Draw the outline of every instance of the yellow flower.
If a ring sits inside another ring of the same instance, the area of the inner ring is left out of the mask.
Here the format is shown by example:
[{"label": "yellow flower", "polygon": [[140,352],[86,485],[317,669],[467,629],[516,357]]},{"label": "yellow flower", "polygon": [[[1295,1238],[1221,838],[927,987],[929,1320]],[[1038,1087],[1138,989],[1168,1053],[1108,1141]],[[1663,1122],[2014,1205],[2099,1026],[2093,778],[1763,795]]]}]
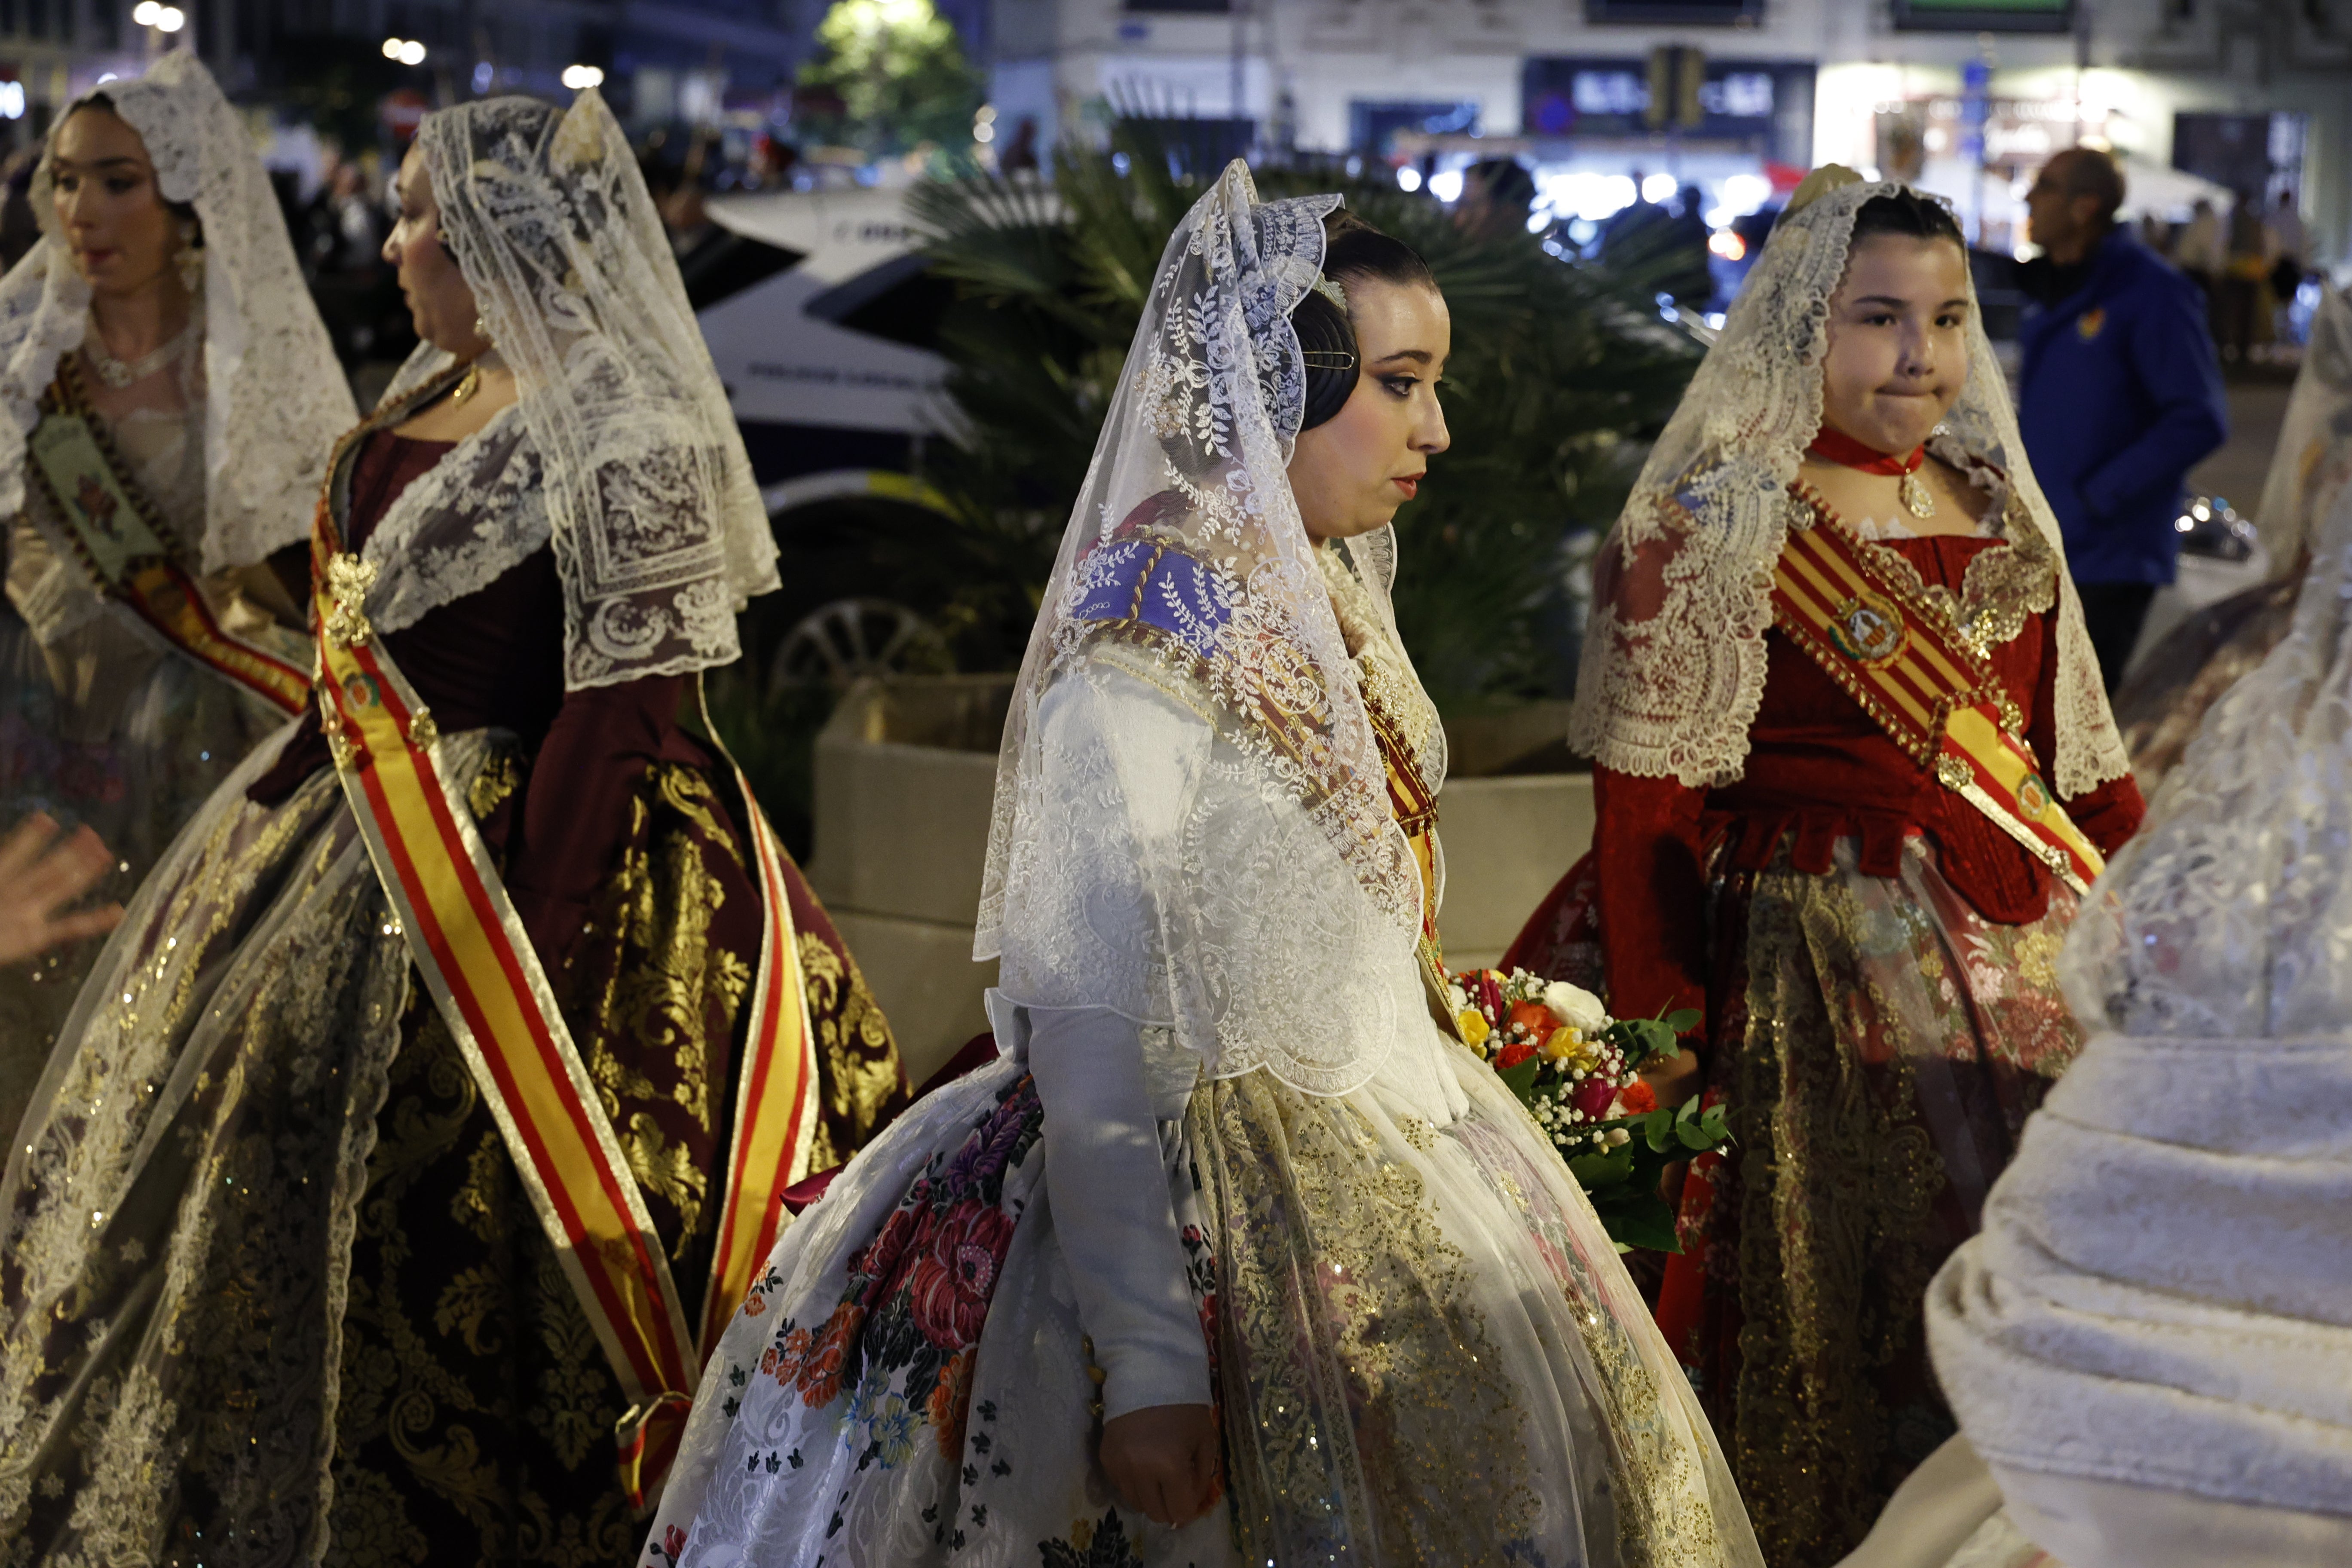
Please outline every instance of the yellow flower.
[{"label": "yellow flower", "polygon": [[1475,1009],[1465,1009],[1458,1014],[1456,1020],[1457,1031],[1465,1043],[1474,1047],[1481,1047],[1489,1037],[1490,1028],[1483,1015]]},{"label": "yellow flower", "polygon": [[1573,1026],[1560,1026],[1552,1030],[1541,1047],[1542,1055],[1549,1059],[1558,1060],[1571,1055],[1581,1042],[1581,1032]]}]

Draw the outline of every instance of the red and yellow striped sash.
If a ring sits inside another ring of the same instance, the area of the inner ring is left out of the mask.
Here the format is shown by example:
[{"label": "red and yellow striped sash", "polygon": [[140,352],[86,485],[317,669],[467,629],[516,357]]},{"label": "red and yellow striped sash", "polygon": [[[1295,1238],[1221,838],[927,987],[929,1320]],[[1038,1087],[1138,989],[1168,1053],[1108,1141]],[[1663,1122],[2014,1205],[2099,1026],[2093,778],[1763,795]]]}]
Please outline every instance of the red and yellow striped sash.
[{"label": "red and yellow striped sash", "polygon": [[737,769],[764,908],[761,951],[738,1080],[717,1239],[698,1336],[686,1313],[641,1193],[467,805],[467,782],[444,775],[433,721],[366,622],[364,601],[375,567],[341,551],[330,498],[322,498],[312,546],[321,716],[348,797],[416,965],[465,1058],[630,1405],[616,1435],[618,1468],[635,1507],[650,1508],[674,1458],[705,1355],[745,1295],[785,1222],[782,1192],[808,1174],[817,1112],[816,1059],[780,843]]},{"label": "red and yellow striped sash", "polygon": [[2101,854],[2068,816],[2042,779],[2030,747],[2017,735],[2017,710],[1982,652],[1962,637],[1943,609],[1885,571],[1834,519],[1817,507],[1811,527],[1791,527],[1773,574],[1775,623],[1922,766],[2036,856],[2079,893],[2105,869]]},{"label": "red and yellow striped sash", "polygon": [[76,557],[101,591],[123,603],[186,657],[254,692],[290,715],[302,710],[311,686],[308,673],[275,652],[222,628],[199,586],[180,563],[181,552],[166,522],[131,476],[82,397],[69,358],[41,401],[41,419],[28,440],[29,467],[44,499],[62,524]]}]

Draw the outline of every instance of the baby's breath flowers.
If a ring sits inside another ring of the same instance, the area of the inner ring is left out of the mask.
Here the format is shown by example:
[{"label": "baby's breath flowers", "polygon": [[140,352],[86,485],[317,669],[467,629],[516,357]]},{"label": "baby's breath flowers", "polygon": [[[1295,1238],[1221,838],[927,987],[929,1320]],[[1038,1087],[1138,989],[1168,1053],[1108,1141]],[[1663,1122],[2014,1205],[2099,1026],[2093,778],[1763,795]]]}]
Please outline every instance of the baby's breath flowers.
[{"label": "baby's breath flowers", "polygon": [[1446,998],[1459,1039],[1496,1072],[1566,1161],[1620,1248],[1640,1246],[1677,1251],[1671,1212],[1657,1191],[1659,1174],[1669,1163],[1719,1147],[1729,1140],[1722,1107],[1702,1111],[1696,1099],[1679,1109],[1662,1108],[1638,1071],[1644,1063],[1677,1053],[1679,1033],[1698,1020],[1693,1012],[1644,1020],[1612,1020],[1600,998],[1570,983],[1544,980],[1526,971],[1476,970],[1450,976]]}]

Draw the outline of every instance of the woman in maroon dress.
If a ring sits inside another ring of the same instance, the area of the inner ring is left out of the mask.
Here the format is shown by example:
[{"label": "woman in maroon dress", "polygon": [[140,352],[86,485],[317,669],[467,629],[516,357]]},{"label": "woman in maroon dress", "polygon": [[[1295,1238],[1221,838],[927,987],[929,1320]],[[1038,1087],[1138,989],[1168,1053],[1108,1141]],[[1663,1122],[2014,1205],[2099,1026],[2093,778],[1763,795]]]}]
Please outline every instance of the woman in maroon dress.
[{"label": "woman in maroon dress", "polygon": [[[323,680],[305,720],[240,768],[164,857],[84,993],[10,1170],[0,1228],[0,1531],[37,1563],[165,1552],[173,1561],[626,1562],[638,1492],[656,1489],[698,1360],[691,1347],[741,1184],[776,1173],[738,1131],[798,1083],[788,1142],[795,1170],[845,1160],[905,1098],[892,1038],[833,928],[787,861],[779,863],[716,743],[694,723],[698,672],[737,658],[734,611],[777,581],[765,517],[650,202],[616,122],[592,91],[565,111],[524,100],[483,100],[428,119],[401,174],[402,221],[387,246],[426,344],[331,462],[316,541]],[[402,836],[396,767],[360,719],[399,700],[415,760],[445,789],[446,842]],[[536,1121],[486,975],[505,976],[555,1040],[562,1116]],[[635,1227],[618,1237],[562,1228],[597,1195],[538,1152],[551,1129],[590,1128]],[[417,867],[474,870],[505,967],[469,968],[469,939]],[[626,1362],[633,1326],[680,1323],[682,1382],[649,1382]],[[781,1037],[805,1051],[758,1079],[742,1069]],[[375,674],[333,674],[356,648]],[[791,916],[762,900],[763,867]]]},{"label": "woman in maroon dress", "polygon": [[1653,1081],[1668,1102],[1702,1091],[1728,1102],[1736,1144],[1696,1163],[1682,1191],[1681,1253],[1668,1261],[1658,1317],[1716,1422],[1769,1561],[1785,1565],[1833,1563],[1862,1538],[1894,1485],[1954,1429],[1924,1354],[1921,1299],[1936,1267],[1979,1224],[1985,1190],[2008,1159],[2023,1119],[2080,1047],[2052,968],[2077,895],[2141,815],[2063,566],[2057,530],[2033,481],[1976,310],[1959,233],[1946,210],[1906,188],[1822,170],[1792,201],[1602,553],[1571,742],[1595,758],[1596,845],[1538,910],[1506,961],[1602,990],[1619,1016],[1697,1010],[1682,1061]]}]

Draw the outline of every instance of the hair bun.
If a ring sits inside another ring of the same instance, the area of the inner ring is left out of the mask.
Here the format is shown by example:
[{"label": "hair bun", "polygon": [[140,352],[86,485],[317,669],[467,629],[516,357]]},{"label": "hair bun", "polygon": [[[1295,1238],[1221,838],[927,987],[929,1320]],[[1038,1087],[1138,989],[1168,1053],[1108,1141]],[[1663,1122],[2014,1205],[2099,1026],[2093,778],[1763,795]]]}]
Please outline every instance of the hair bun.
[{"label": "hair bun", "polygon": [[1844,165],[1830,163],[1816,167],[1809,173],[1793,192],[1785,205],[1782,216],[1787,216],[1795,215],[1821,196],[1839,188],[1865,182],[1859,173]]}]

